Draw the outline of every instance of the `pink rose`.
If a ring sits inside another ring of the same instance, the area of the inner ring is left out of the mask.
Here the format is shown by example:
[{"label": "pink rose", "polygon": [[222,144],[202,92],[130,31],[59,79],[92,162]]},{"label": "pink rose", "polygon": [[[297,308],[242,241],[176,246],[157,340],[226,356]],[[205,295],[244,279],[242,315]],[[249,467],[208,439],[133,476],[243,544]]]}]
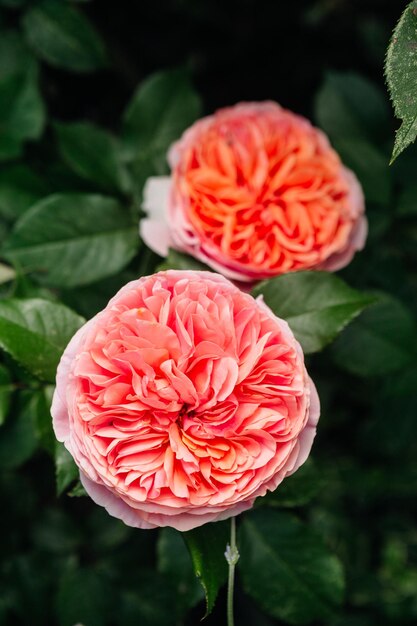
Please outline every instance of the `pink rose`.
[{"label": "pink rose", "polygon": [[209,272],[166,271],[128,283],[110,302],[108,306],[80,329],[68,345],[59,365],[52,410],[55,435],[64,443],[80,469],[82,483],[92,499],[129,525],[142,528],[169,526],[185,531],[208,522],[227,518],[251,507],[255,498],[275,489],[284,478],[295,471],[307,458],[315,435],[319,412],[318,396],[305,368],[302,351],[286,322],[276,317],[262,301],[242,292],[225,278]]},{"label": "pink rose", "polygon": [[354,174],[343,165],[324,134],[302,117],[284,109],[272,102],[240,104],[220,111],[195,123],[170,150],[168,159],[172,172],[171,177],[150,177],[144,191],[144,209],[149,216],[141,222],[141,234],[147,245],[162,256],[167,256],[169,246],[188,253],[231,279],[250,283],[287,272],[314,268],[334,271],[348,265],[356,251],[363,248],[367,232],[362,189]]}]

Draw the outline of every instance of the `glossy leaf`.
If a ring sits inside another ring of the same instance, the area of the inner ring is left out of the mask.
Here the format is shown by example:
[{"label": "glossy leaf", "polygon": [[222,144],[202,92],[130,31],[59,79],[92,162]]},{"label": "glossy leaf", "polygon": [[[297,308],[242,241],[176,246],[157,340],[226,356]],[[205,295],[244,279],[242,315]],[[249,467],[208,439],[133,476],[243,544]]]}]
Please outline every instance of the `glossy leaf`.
[{"label": "glossy leaf", "polygon": [[333,340],[351,320],[355,318],[361,311],[373,301],[372,297],[354,290],[335,275],[325,272],[298,272],[288,274],[262,282],[253,289],[252,293],[255,297],[261,295],[266,303],[278,317],[285,319],[289,324],[296,337],[301,344],[305,353],[312,353],[320,350]]},{"label": "glossy leaf", "polygon": [[106,53],[102,40],[84,15],[67,3],[54,0],[43,0],[28,10],[23,18],[23,26],[27,40],[41,59],[55,66],[75,72],[90,72],[102,68],[106,63]]},{"label": "glossy leaf", "polygon": [[182,534],[191,556],[195,574],[199,580],[204,590],[206,601],[206,615],[210,614],[213,609],[219,590],[226,583],[228,569],[226,560],[224,555],[229,538],[229,522],[218,522],[205,525]]},{"label": "glossy leaf", "polygon": [[344,587],[342,567],[337,558],[329,552],[320,539],[308,526],[289,514],[266,510],[258,510],[244,516],[239,541],[240,558],[239,567],[245,590],[266,612],[277,619],[293,624],[306,624],[318,620],[330,620],[336,607],[342,602]]},{"label": "glossy leaf", "polygon": [[76,194],[58,194],[49,197],[32,207],[17,223],[5,245],[5,256],[26,271],[36,271],[38,281],[49,286],[70,287],[87,284],[116,273],[129,263],[137,251],[139,244],[139,238],[137,228],[132,222],[129,212],[113,199],[98,195]]},{"label": "glossy leaf", "polygon": [[381,296],[379,300],[366,311],[348,328],[344,332],[333,346],[332,353],[335,361],[342,368],[354,374],[361,376],[379,376],[391,373],[408,365],[416,358],[417,350],[417,333],[415,321],[409,310],[397,300],[387,295]]},{"label": "glossy leaf", "polygon": [[14,358],[21,365],[34,375],[48,382],[54,382],[58,362],[65,347],[74,333],[81,327],[85,320],[63,305],[40,299],[10,299],[0,301],[0,347]]},{"label": "glossy leaf", "polygon": [[55,128],[60,152],[64,160],[73,171],[81,177],[96,184],[103,190],[118,191],[125,192],[129,186],[128,175],[121,157],[121,149],[117,139],[105,130],[86,122],[67,124],[56,124]]},{"label": "glossy leaf", "polygon": [[395,29],[387,52],[385,69],[389,89],[393,104],[396,117],[402,120],[402,124],[397,131],[391,161],[395,160],[404,149],[414,141],[417,135],[417,1],[413,0],[405,9]]}]

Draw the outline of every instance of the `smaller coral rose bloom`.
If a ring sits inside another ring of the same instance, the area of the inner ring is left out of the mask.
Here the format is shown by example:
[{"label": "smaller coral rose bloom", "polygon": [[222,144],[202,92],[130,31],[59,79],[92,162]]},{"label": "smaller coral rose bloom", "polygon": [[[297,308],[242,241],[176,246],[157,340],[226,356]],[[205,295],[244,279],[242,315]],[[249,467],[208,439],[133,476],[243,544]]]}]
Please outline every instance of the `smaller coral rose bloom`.
[{"label": "smaller coral rose bloom", "polygon": [[106,308],[77,332],[66,349],[59,366],[52,409],[54,430],[78,464],[83,485],[94,501],[129,525],[144,528],[171,526],[183,531],[237,514],[251,507],[255,498],[273,489],[307,459],[314,437],[319,413],[318,396],[305,368],[301,349],[286,323],[275,316],[263,302],[245,294],[223,277],[209,272],[167,271],[129,283],[110,302]]},{"label": "smaller coral rose bloom", "polygon": [[192,255],[231,279],[251,282],[288,272],[315,268],[335,271],[349,263],[355,252],[364,246],[367,231],[362,190],[354,174],[343,165],[324,134],[305,119],[271,102],[240,104],[220,111],[195,123],[170,150],[169,160],[172,176],[150,178],[144,191],[144,208],[148,215],[141,223],[141,234],[146,243],[162,256],[166,256],[170,246]]}]

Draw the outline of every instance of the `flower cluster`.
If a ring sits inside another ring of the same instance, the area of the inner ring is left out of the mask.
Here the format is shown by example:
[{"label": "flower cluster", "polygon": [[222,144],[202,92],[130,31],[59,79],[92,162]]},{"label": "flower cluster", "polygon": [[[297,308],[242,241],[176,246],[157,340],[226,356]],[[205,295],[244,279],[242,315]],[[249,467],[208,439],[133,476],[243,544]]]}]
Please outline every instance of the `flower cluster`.
[{"label": "flower cluster", "polygon": [[[93,499],[127,524],[142,528],[170,526],[183,531],[235,515],[251,506],[256,498],[273,489],[306,460],[312,444],[319,415],[319,398],[304,365],[303,353],[286,322],[276,317],[260,298],[256,300],[222,276],[210,272],[166,271],[129,283],[73,337],[60,362],[52,411],[56,436],[68,449],[80,468],[82,484]],[[171,177],[153,178],[146,185],[144,206],[149,216],[141,222],[141,233],[148,245],[164,256],[170,246],[191,254],[234,281],[250,283],[287,272],[313,268],[335,270],[347,264],[366,239],[363,193],[354,175],[342,163],[323,133],[299,116],[268,102],[257,104],[239,104],[201,120],[192,126],[170,150]]]}]

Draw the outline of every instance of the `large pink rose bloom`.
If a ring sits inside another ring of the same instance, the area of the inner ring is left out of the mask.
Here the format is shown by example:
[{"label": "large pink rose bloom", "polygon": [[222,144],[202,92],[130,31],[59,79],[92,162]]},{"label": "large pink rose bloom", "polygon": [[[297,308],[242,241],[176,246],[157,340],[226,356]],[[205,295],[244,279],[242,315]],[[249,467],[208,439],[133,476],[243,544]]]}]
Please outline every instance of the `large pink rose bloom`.
[{"label": "large pink rose bloom", "polygon": [[93,500],[129,525],[141,528],[168,526],[185,531],[206,523],[227,518],[250,508],[256,498],[277,487],[284,478],[295,471],[307,458],[315,435],[319,412],[318,396],[305,368],[302,351],[286,322],[276,317],[262,301],[242,292],[223,277],[208,272],[166,271],[128,283],[111,301],[106,308],[78,331],[69,344],[60,362],[52,408],[54,430],[58,439],[64,443],[79,467],[83,485]]},{"label": "large pink rose bloom", "polygon": [[356,252],[364,246],[367,232],[362,189],[354,174],[346,168],[324,134],[302,117],[284,109],[272,102],[240,104],[220,111],[195,123],[170,150],[168,159],[172,172],[171,177],[151,177],[144,189],[144,208],[148,215],[141,223],[141,234],[147,245],[161,255],[166,256],[170,246],[190,254],[231,279],[252,283],[261,279],[293,271],[311,269],[337,270],[348,264]]}]

